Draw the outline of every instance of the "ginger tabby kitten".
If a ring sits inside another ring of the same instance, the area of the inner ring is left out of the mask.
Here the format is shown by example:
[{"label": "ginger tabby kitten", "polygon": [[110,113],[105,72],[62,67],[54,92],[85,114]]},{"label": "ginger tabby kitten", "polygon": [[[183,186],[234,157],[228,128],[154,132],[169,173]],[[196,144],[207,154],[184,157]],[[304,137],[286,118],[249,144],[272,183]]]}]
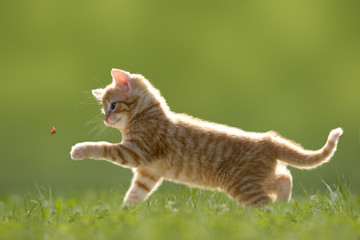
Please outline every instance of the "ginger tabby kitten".
[{"label": "ginger tabby kitten", "polygon": [[105,115],[104,121],[106,125],[120,130],[122,134],[122,142],[113,144],[106,142],[85,142],[74,145],[71,150],[71,159],[78,160],[86,158],[106,160],[120,166],[133,169],[135,174],[130,188],[125,197],[123,205],[125,207],[143,201],[165,179],[198,187],[223,191],[238,202],[247,206],[261,206],[275,200],[287,202],[291,198],[292,178],[286,167],[287,164],[299,168],[307,169],[314,168],[328,161],[335,152],[339,136],[343,133],[341,128],[332,130],[324,147],[315,151],[305,150],[301,146],[282,137],[273,131],[262,133],[253,133],[234,128],[197,119],[187,115],[171,112],[165,100],[155,88],[142,75],[132,74],[114,68],[111,72],[113,82],[104,89],[97,89],[92,91],[93,95],[102,103],[102,110]]}]

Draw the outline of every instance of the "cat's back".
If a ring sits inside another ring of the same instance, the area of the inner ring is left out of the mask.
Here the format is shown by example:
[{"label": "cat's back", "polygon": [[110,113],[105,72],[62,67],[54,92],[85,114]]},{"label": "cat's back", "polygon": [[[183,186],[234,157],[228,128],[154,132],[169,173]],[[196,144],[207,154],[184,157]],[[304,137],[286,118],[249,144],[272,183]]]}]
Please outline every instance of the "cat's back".
[{"label": "cat's back", "polygon": [[249,132],[243,130],[238,128],[229,126],[224,124],[220,124],[204,120],[185,114],[181,113],[182,114],[173,113],[170,117],[173,123],[175,130],[180,131],[190,135],[199,135],[205,137],[209,135],[214,137],[223,138],[226,140],[234,139],[232,140],[244,140],[250,141],[252,140],[257,141],[263,139],[266,135],[265,133]]}]

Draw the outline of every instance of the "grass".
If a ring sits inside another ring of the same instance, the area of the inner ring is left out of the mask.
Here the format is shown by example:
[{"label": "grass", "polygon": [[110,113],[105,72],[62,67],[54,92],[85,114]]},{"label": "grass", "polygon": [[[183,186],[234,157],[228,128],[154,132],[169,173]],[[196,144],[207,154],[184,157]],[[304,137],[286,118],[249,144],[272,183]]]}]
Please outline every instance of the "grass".
[{"label": "grass", "polygon": [[57,195],[52,192],[51,188],[37,187],[37,193],[27,193],[23,196],[17,195],[0,196],[0,239],[158,239],[318,239],[360,239],[360,218],[359,199],[351,195],[346,184],[341,185],[338,181],[337,186],[328,186],[328,192],[321,194],[306,194],[302,197],[296,197],[288,204],[274,204],[258,209],[242,207],[228,198],[223,194],[193,189],[189,189],[169,194],[162,192],[157,192],[142,204],[126,210],[121,208],[122,195],[123,191],[93,191],[81,193]]}]

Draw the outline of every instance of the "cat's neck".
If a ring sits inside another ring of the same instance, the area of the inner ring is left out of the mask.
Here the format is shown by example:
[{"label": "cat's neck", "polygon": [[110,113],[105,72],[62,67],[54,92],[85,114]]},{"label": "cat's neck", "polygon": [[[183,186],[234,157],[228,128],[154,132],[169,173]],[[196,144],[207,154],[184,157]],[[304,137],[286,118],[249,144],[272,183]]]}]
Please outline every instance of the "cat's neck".
[{"label": "cat's neck", "polygon": [[155,110],[151,110],[156,108],[156,104],[146,109],[132,117],[126,125],[124,129],[119,129],[121,132],[124,140],[136,137],[140,137],[149,134],[147,133],[154,129],[159,129],[159,125],[168,125],[171,121],[169,117],[169,112],[161,108]]}]

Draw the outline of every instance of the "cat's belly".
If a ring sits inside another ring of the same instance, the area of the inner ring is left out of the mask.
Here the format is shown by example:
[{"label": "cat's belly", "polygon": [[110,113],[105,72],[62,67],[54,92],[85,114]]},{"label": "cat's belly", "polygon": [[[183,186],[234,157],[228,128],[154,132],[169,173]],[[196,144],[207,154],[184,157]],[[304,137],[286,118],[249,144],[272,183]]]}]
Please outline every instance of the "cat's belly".
[{"label": "cat's belly", "polygon": [[158,161],[154,162],[147,166],[148,169],[154,172],[165,179],[173,182],[180,183],[192,186],[197,187],[208,189],[218,189],[219,185],[217,184],[217,180],[211,172],[201,169],[193,167],[180,167],[177,165],[173,165],[168,162],[164,164],[165,161]]},{"label": "cat's belly", "polygon": [[208,189],[218,189],[218,185],[215,182],[213,178],[212,180],[209,176],[205,176],[197,172],[186,171],[189,169],[183,169],[179,171],[176,170],[178,169],[167,169],[169,170],[163,172],[162,175],[165,179],[173,182],[180,183],[196,187]]}]

